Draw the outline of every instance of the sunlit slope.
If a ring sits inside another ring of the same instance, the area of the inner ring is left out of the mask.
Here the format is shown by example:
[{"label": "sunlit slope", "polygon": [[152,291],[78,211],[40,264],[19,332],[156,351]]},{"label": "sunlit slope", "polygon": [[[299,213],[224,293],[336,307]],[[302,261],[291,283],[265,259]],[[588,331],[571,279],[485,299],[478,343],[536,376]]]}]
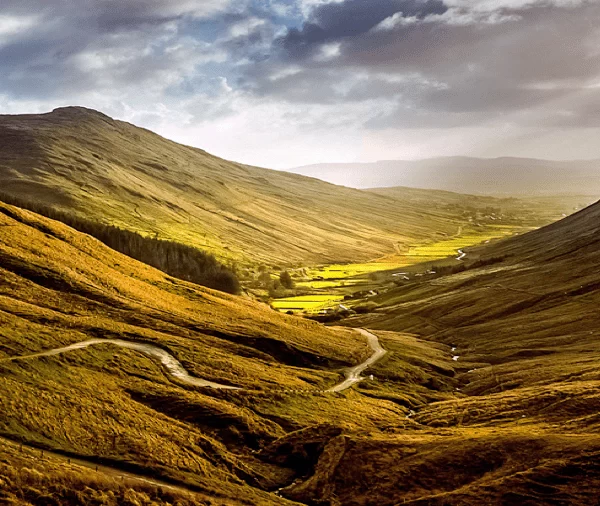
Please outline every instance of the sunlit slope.
[{"label": "sunlit slope", "polygon": [[[475,249],[467,249],[466,270],[445,276],[425,276],[374,299],[381,306],[374,314],[353,320],[354,325],[419,333],[434,342],[443,342],[454,348],[457,387],[455,398],[416,407],[411,418],[416,432],[331,440],[310,480],[291,488],[288,497],[304,501],[337,501],[341,504],[380,505],[410,504],[429,505],[557,505],[595,505],[600,488],[600,351],[598,306],[600,302],[600,205],[596,204],[562,221],[529,234]],[[328,472],[335,464],[335,473]]]},{"label": "sunlit slope", "polygon": [[[569,331],[540,314],[530,316],[545,331],[531,341],[532,326],[512,330],[512,349],[503,360],[486,327],[462,328],[451,306],[461,304],[454,291],[465,293],[468,279],[434,287],[428,282],[412,290],[413,304],[403,303],[404,319],[395,324],[446,340],[447,346],[392,332],[375,331],[388,354],[366,373],[374,377],[341,394],[323,394],[319,390],[340,380],[340,366],[354,364],[368,354],[364,341],[355,333],[281,315],[256,304],[173,279],[64,226],[10,206],[0,207],[0,434],[139,475],[157,477],[200,494],[187,501],[210,500],[212,504],[293,504],[288,502],[373,505],[418,504],[555,504],[592,504],[600,488],[599,384],[595,339],[588,332]],[[40,462],[38,451],[10,449],[1,440],[0,499],[26,495],[34,505],[50,495],[62,504],[81,504],[93,497],[135,498],[141,504],[186,501],[179,493],[156,493],[138,483],[126,490],[108,475],[85,473],[50,456]],[[136,352],[103,345],[56,356],[7,363],[4,359],[91,338],[112,338],[148,342],[172,352],[194,376],[250,389],[237,392],[190,387],[171,380],[153,359]],[[469,298],[457,312],[477,303],[481,313],[503,302],[477,291],[481,302]],[[450,314],[439,334],[429,326],[446,311]],[[438,303],[437,315],[414,315],[417,307],[431,307]],[[513,353],[518,346],[545,350],[545,354]],[[470,346],[490,349],[486,357],[476,357]],[[459,361],[451,361],[450,344],[456,344]],[[487,266],[488,277],[492,268],[519,269],[509,264]],[[503,327],[496,325],[492,335],[503,340]],[[85,499],[70,500],[76,490]],[[586,313],[586,325],[596,325]]]},{"label": "sunlit slope", "polygon": [[[339,375],[328,368],[356,362],[368,353],[363,339],[345,331],[332,331],[310,322],[284,317],[263,306],[176,280],[111,250],[94,239],[25,211],[0,204],[0,360],[94,338],[115,338],[153,343],[173,353],[194,376],[254,390],[311,389],[337,382]],[[234,498],[255,497],[250,503],[261,504],[260,491],[245,490],[255,472],[224,446],[220,439],[244,442],[244,431],[252,438],[273,438],[282,433],[281,428],[233,403],[193,392],[172,383],[152,359],[131,351],[102,345],[62,356],[19,362],[0,362],[0,433],[78,454],[100,456],[194,484],[211,494]],[[196,404],[196,423],[189,425],[177,419]],[[163,412],[176,405],[180,406],[169,419]],[[271,502],[266,495],[262,500],[266,505]]]},{"label": "sunlit slope", "polygon": [[[375,371],[382,381],[340,394],[326,394],[323,390],[341,381],[343,368],[361,362],[372,353],[362,335],[349,329],[325,327],[303,319],[279,314],[262,305],[177,280],[107,248],[98,241],[52,220],[0,203],[0,436],[139,474],[165,479],[210,497],[214,504],[287,504],[271,492],[311,473],[323,447],[333,435],[367,430],[377,432],[404,422],[410,405],[452,398],[454,370],[447,346],[429,345],[411,337],[385,333],[380,339],[388,354]],[[92,339],[115,339],[152,344],[170,352],[194,377],[243,388],[239,391],[190,386],[169,376],[152,357],[104,343],[60,355],[13,361],[9,359]],[[69,473],[35,478],[38,488],[27,493],[36,499],[57,484],[65,485],[56,494],[86,487],[85,481]],[[16,481],[22,464],[8,455],[0,471],[6,494],[19,494],[19,483],[29,486],[29,476]],[[279,453],[267,448],[291,433],[297,449]],[[106,490],[108,483],[91,482],[90,487]],[[117,495],[123,492],[120,487],[112,487]],[[80,504],[64,499],[60,504]],[[41,473],[55,472],[41,466]]]},{"label": "sunlit slope", "polygon": [[421,241],[439,233],[455,234],[461,217],[450,210],[432,210],[407,203],[293,174],[250,167],[220,159],[201,150],[174,143],[151,132],[84,108],[63,108],[44,115],[0,116],[0,183],[4,192],[76,212],[85,217],[193,245],[217,254],[221,258],[279,263],[353,261],[373,258],[393,252],[395,245]]},{"label": "sunlit slope", "polygon": [[[0,203],[0,259],[4,317],[14,319],[14,325],[2,324],[4,352],[17,355],[72,343],[83,337],[139,337],[161,345],[169,343],[187,353],[197,353],[194,359],[199,375],[211,379],[218,378],[239,386],[259,388],[282,381],[276,368],[254,359],[264,356],[258,350],[262,347],[269,353],[295,364],[337,362],[353,363],[368,348],[361,349],[362,340],[347,331],[335,331],[306,320],[281,315],[266,306],[178,280],[111,250],[98,241],[60,224],[23,210]],[[191,344],[210,349],[210,355],[195,351]],[[52,325],[61,328],[59,333]]]}]

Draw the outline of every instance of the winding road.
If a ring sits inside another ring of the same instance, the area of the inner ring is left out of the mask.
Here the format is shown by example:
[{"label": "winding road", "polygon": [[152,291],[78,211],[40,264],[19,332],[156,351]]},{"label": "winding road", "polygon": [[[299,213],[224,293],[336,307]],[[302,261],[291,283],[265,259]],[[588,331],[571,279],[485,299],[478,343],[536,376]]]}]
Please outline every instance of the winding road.
[{"label": "winding road", "polygon": [[356,329],[367,338],[369,345],[373,351],[373,354],[366,360],[358,365],[351,368],[346,371],[346,379],[342,382],[325,391],[327,392],[340,392],[365,379],[359,375],[365,370],[365,369],[374,364],[384,356],[387,352],[381,345],[377,337],[372,333],[364,329]]},{"label": "winding road", "polygon": [[68,346],[34,354],[27,355],[5,359],[5,361],[17,361],[49,356],[53,356],[99,344],[110,344],[140,352],[159,360],[171,376],[189,385],[221,389],[240,390],[240,388],[232,386],[216,383],[191,376],[177,359],[164,349],[149,344],[115,339],[93,339],[80,342]]},{"label": "winding road", "polygon": [[[12,362],[62,354],[100,344],[110,344],[120,347],[134,350],[158,360],[172,377],[188,385],[240,391],[245,390],[239,387],[217,383],[191,376],[177,359],[167,351],[151,344],[115,339],[91,339],[67,346],[33,354],[0,359],[0,362]],[[323,392],[340,392],[365,379],[359,375],[367,368],[375,363],[386,354],[386,350],[381,346],[377,337],[372,333],[363,329],[356,329],[366,337],[369,345],[373,351],[372,355],[363,362],[345,371],[346,380]]]},{"label": "winding road", "polygon": [[[196,386],[245,391],[241,388],[217,383],[201,379],[190,375],[179,361],[164,349],[150,344],[114,339],[91,339],[67,346],[37,353],[0,359],[0,362],[13,362],[57,355],[81,349],[100,344],[110,344],[140,352],[158,360],[170,375],[184,383]],[[152,477],[125,471],[117,467],[99,463],[94,459],[87,459],[82,456],[75,457],[37,448],[26,443],[17,443],[0,435],[0,442],[4,444],[19,445],[21,453],[24,447],[34,454],[40,451],[41,461],[48,457],[65,462],[71,466],[77,466],[94,470],[121,480],[125,479],[143,484],[148,484],[159,487],[192,494],[197,492],[184,484],[172,484]],[[345,373],[346,379],[342,382],[329,389],[319,392],[340,392],[365,379],[360,375],[364,370],[378,361],[387,353],[373,333],[363,329],[356,329],[366,337],[373,354],[367,359],[354,367],[347,369]]]}]

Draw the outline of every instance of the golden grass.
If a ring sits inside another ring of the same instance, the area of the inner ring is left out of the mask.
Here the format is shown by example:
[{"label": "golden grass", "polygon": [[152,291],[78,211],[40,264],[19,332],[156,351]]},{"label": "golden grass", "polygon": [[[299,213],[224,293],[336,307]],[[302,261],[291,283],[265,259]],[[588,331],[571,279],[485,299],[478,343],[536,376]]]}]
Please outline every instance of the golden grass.
[{"label": "golden grass", "polygon": [[[396,373],[382,392],[364,390],[325,395],[322,390],[340,381],[344,367],[361,361],[372,352],[362,336],[347,328],[328,328],[306,320],[279,314],[263,305],[179,281],[113,251],[93,239],[54,222],[10,206],[0,205],[0,413],[0,433],[16,439],[55,449],[192,487],[227,504],[283,504],[282,499],[266,492],[290,483],[302,471],[259,459],[253,452],[291,431],[329,422],[348,431],[381,430],[403,420],[408,408],[388,393],[394,382],[404,385],[413,404],[448,398],[448,393],[438,393],[426,385],[433,374],[442,384],[453,364],[443,350],[422,357],[422,366],[431,370],[425,377],[416,379],[414,367],[401,359],[389,361]],[[108,337],[149,342],[169,350],[194,376],[244,387],[247,391],[237,392],[188,387],[171,380],[152,359],[130,350],[101,345],[57,356],[18,361],[1,360],[77,342],[92,337]],[[393,338],[388,338],[391,355],[395,353]],[[402,377],[401,370],[413,371]]]},{"label": "golden grass", "polygon": [[[182,506],[219,504],[205,495],[170,486],[159,486],[147,483],[126,473],[118,473],[100,465],[97,469],[92,465],[86,466],[66,457],[62,458],[49,453],[1,440],[0,445],[0,503],[24,506],[45,504],[50,505],[81,505],[94,504],[100,506],[145,506],[175,504]],[[226,504],[242,504],[242,502],[231,502]]]},{"label": "golden grass", "polygon": [[[363,436],[332,439],[311,479],[286,489],[286,496],[298,500],[337,504],[392,505],[405,503],[441,505],[518,504],[595,504],[600,488],[600,439],[597,432],[600,425],[600,345],[596,337],[600,326],[598,311],[598,204],[570,218],[530,234],[472,250],[464,272],[448,276],[417,279],[376,298],[380,307],[375,313],[346,321],[349,325],[416,332],[431,340],[457,348],[451,354],[459,356],[445,382],[438,376],[431,381],[436,390],[454,398],[417,405],[407,393],[381,385],[371,388],[381,398],[389,397],[414,409],[408,421],[413,424],[413,432],[395,426],[386,437],[374,432]],[[414,370],[403,368],[404,381],[419,377],[427,369],[419,360],[428,355],[428,367],[436,367],[435,354],[430,343],[426,349],[413,352],[400,351],[388,359],[416,365]],[[395,366],[384,359],[372,369],[376,377],[394,377]],[[469,269],[469,263],[483,260],[482,266]],[[364,382],[358,389],[367,393],[370,385]],[[392,346],[382,333],[381,340],[388,347]],[[500,259],[488,266],[484,260]]]},{"label": "golden grass", "polygon": [[[489,253],[475,252],[473,258],[508,254],[503,262],[451,276],[410,283],[378,298],[382,308],[366,318],[348,319],[348,325],[374,325],[388,354],[365,374],[374,376],[340,395],[320,392],[340,379],[343,369],[371,353],[361,335],[348,329],[330,328],[275,312],[264,305],[181,282],[114,252],[89,237],[31,213],[0,204],[0,434],[189,487],[216,504],[287,504],[271,491],[284,487],[280,495],[306,503],[395,505],[407,501],[416,504],[591,504],[600,489],[599,386],[600,346],[591,332],[597,332],[597,215],[587,213],[550,228],[550,238],[542,232],[493,246]],[[174,503],[163,492],[102,478],[99,483],[62,464],[25,463],[20,456],[0,448],[0,469],[6,500],[35,502],[80,492],[80,505],[94,501]],[[11,362],[2,359],[77,342],[92,337],[109,337],[149,342],[169,350],[195,376],[245,387],[248,391],[234,392],[186,387],[170,380],[153,360],[130,350],[101,346],[53,357]],[[424,334],[426,341],[398,329]]]},{"label": "golden grass", "polygon": [[600,438],[596,434],[582,435],[569,435],[522,426],[512,426],[500,431],[493,429],[447,430],[436,434],[429,430],[396,436],[368,435],[350,438],[342,436],[332,440],[325,450],[314,475],[307,481],[285,490],[286,496],[303,502],[390,506],[398,504],[459,505],[565,504],[582,506],[595,503],[600,482],[599,475]]}]

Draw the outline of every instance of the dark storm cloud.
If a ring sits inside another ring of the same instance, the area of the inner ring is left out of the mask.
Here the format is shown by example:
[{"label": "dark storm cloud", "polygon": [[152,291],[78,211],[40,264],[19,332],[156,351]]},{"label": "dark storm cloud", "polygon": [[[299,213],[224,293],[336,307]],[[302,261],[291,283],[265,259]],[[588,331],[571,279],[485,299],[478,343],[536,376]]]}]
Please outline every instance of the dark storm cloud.
[{"label": "dark storm cloud", "polygon": [[[575,124],[585,114],[580,102],[596,100],[597,93],[584,93],[572,107],[567,103],[577,92],[600,78],[600,53],[596,49],[600,34],[595,21],[600,20],[599,2],[556,1],[524,2],[509,1],[487,2],[406,2],[387,0],[347,1],[319,6],[301,30],[290,30],[275,46],[270,60],[249,70],[247,76],[248,88],[262,96],[278,96],[283,100],[308,104],[344,104],[382,99],[386,111],[369,120],[369,127],[463,126],[504,119],[519,112],[548,107],[560,101],[562,113],[553,118],[553,123]],[[331,56],[319,58],[320,52],[330,44],[338,44]]]},{"label": "dark storm cloud", "polygon": [[[0,92],[13,97],[50,98],[77,92],[104,92],[108,89],[118,90],[153,80],[156,85],[163,79],[167,81],[177,78],[174,74],[192,72],[197,62],[208,56],[212,49],[189,37],[179,36],[178,29],[195,20],[218,15],[228,3],[221,0],[50,0],[27,1],[3,0],[0,12]],[[13,24],[24,23],[24,28],[2,36],[2,22],[7,19]]]},{"label": "dark storm cloud", "polygon": [[371,0],[367,2],[363,0],[347,0],[340,3],[331,3],[323,4],[314,9],[310,17],[301,29],[291,28],[286,35],[277,41],[289,54],[290,58],[301,58],[312,53],[315,47],[323,43],[351,37],[358,37],[366,33],[385,19],[397,14],[407,17],[415,17],[421,19],[431,14],[442,14],[448,10],[441,0]]},{"label": "dark storm cloud", "polygon": [[289,110],[300,110],[307,122],[349,110],[344,119],[356,114],[355,123],[369,129],[392,128],[453,128],[500,122],[527,126],[539,122],[554,128],[597,125],[600,70],[599,1],[579,0],[328,0],[0,0],[0,100],[53,99],[72,102],[73,98],[95,96],[130,105],[162,102],[203,119],[232,114],[254,104],[271,103],[274,116],[286,118]]}]

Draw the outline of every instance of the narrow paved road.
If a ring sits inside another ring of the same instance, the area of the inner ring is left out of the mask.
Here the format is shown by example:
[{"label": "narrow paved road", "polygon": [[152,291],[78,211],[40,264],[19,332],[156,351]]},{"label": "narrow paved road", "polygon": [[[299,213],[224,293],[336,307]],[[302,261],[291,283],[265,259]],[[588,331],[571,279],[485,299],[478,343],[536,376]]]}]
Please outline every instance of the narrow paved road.
[{"label": "narrow paved road", "polygon": [[373,349],[373,354],[366,360],[360,364],[351,368],[346,371],[346,380],[325,391],[327,392],[340,392],[365,379],[360,376],[360,375],[365,369],[374,364],[384,356],[387,352],[380,344],[378,338],[372,333],[364,329],[356,329],[367,338],[369,346]]},{"label": "narrow paved road", "polygon": [[[115,339],[92,339],[63,347],[28,355],[0,359],[0,362],[12,362],[49,356],[53,356],[99,344],[110,344],[140,352],[158,360],[171,376],[182,382],[193,386],[208,387],[217,389],[244,390],[239,387],[217,383],[191,376],[177,359],[167,351],[151,344]],[[359,376],[366,368],[372,365],[385,355],[386,351],[380,344],[377,337],[369,331],[362,329],[356,329],[367,338],[368,342],[374,353],[365,361],[347,370],[345,374],[347,379],[324,392],[340,392],[350,387],[354,384],[365,379]]]},{"label": "narrow paved road", "polygon": [[68,346],[34,354],[5,359],[4,361],[17,361],[48,356],[52,356],[100,344],[110,344],[134,350],[143,353],[159,360],[171,376],[189,385],[222,389],[239,390],[241,388],[217,383],[191,376],[177,359],[165,350],[149,344],[115,339],[92,339],[85,341],[76,343]]}]

